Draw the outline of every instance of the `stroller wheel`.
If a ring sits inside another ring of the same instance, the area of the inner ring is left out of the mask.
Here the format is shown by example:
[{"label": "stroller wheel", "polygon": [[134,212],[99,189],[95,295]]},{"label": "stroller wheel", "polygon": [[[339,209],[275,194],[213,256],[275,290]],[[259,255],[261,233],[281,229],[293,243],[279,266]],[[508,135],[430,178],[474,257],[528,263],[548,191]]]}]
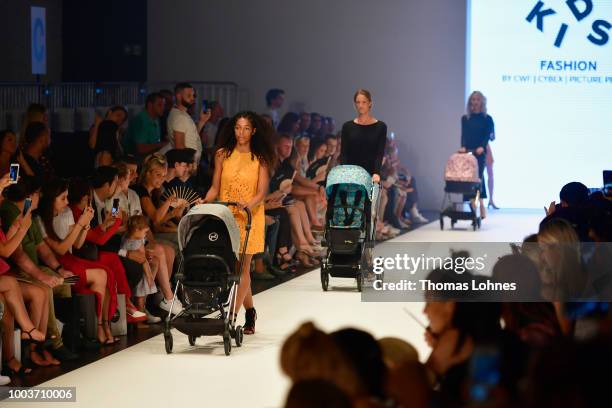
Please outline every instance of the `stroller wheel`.
[{"label": "stroller wheel", "polygon": [[169,332],[171,331],[165,331],[164,334],[165,345],[165,349],[167,354],[171,354],[172,353],[173,343],[173,338],[171,333]]},{"label": "stroller wheel", "polygon": [[196,336],[189,335],[188,338],[189,343],[191,346],[195,346],[196,342]]},{"label": "stroller wheel", "polygon": [[229,334],[230,333],[227,333],[223,335],[224,351],[226,356],[229,356],[231,352],[231,338]]},{"label": "stroller wheel", "polygon": [[363,278],[363,274],[360,272],[359,272],[356,278],[357,282],[357,289],[360,293],[362,290]]},{"label": "stroller wheel", "polygon": [[328,290],[329,282],[329,273],[328,273],[326,268],[321,268],[321,282],[323,291],[327,291]]},{"label": "stroller wheel", "polygon": [[241,347],[243,340],[243,338],[244,334],[243,329],[241,326],[237,326],[235,330],[235,342],[237,347]]}]

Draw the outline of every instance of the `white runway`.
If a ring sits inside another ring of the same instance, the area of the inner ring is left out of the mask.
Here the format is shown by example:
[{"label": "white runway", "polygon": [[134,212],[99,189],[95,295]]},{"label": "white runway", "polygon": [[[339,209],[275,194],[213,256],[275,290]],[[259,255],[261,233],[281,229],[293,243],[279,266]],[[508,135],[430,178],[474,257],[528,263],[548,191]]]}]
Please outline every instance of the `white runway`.
[{"label": "white runway", "polygon": [[[174,353],[168,356],[164,350],[164,341],[161,335],[50,381],[41,386],[77,386],[77,403],[55,404],[46,402],[45,407],[63,406],[70,407],[179,407],[188,406],[211,407],[282,407],[289,384],[279,368],[279,351],[285,337],[302,322],[311,320],[324,329],[329,331],[350,326],[365,329],[377,337],[394,336],[409,340],[418,350],[423,361],[429,351],[423,339],[423,331],[402,309],[406,307],[423,320],[422,303],[362,303],[353,279],[331,279],[332,291],[322,293],[318,269],[317,270],[254,296],[259,317],[256,336],[245,336],[245,344],[240,348],[233,347],[231,357],[224,356],[221,338],[199,338],[197,348],[189,347],[186,335],[174,332]],[[489,214],[480,231],[472,232],[469,222],[461,222],[456,225],[464,230],[447,230],[450,223],[447,218],[445,231],[440,231],[438,220],[396,239],[405,242],[446,242],[475,241],[485,242],[520,241],[528,234],[537,231],[539,221],[543,218],[543,211],[521,210],[503,210]]]}]

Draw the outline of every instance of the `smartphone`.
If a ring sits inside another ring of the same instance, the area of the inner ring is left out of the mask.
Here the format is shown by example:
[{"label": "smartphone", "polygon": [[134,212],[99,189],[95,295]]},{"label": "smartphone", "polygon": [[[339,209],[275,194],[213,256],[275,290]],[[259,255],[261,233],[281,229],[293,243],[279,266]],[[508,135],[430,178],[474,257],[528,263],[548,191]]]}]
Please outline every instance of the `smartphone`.
[{"label": "smartphone", "polygon": [[111,212],[112,216],[116,216],[118,212],[119,208],[119,201],[121,201],[117,198],[113,200],[113,203]]},{"label": "smartphone", "polygon": [[469,393],[471,402],[477,404],[482,404],[493,401],[493,392],[498,385],[501,379],[500,366],[500,354],[498,349],[492,346],[488,347],[482,346],[476,346],[469,361]]},{"label": "smartphone", "polygon": [[28,197],[28,198],[25,199],[24,204],[22,215],[24,216],[27,214],[31,207],[32,201],[32,199]]},{"label": "smartphone", "polygon": [[18,181],[19,176],[20,164],[16,163],[12,163],[10,166],[10,172],[9,174],[10,184],[16,184]]},{"label": "smartphone", "polygon": [[209,103],[207,99],[203,99],[202,102],[202,111],[205,112],[209,109]]}]

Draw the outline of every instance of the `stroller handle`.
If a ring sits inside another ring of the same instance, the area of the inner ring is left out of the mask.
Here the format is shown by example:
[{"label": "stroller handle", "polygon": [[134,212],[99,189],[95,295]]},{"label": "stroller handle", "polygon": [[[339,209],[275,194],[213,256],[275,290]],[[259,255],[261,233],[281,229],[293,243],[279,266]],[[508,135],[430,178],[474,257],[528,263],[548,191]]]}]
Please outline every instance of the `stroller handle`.
[{"label": "stroller handle", "polygon": [[[246,229],[248,232],[251,228],[252,219],[252,215],[250,209],[246,208],[243,208],[243,210],[247,215],[247,220]],[[213,203],[223,205],[230,207],[229,206],[239,207],[241,203],[235,202],[222,202],[218,201]]]}]

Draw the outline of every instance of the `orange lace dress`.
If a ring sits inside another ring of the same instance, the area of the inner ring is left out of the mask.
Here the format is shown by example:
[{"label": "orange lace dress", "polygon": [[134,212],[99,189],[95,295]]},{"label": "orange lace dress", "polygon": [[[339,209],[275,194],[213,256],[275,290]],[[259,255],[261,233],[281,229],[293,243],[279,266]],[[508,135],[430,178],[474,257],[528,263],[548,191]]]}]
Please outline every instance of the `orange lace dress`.
[{"label": "orange lace dress", "polygon": [[[260,167],[259,159],[252,157],[250,152],[242,153],[234,149],[231,155],[223,160],[219,192],[219,201],[232,201],[245,203],[251,200],[256,194]],[[265,210],[262,202],[252,209],[252,220],[250,233],[246,249],[246,254],[256,254],[264,251],[265,231]],[[246,234],[246,213],[234,207],[230,207],[240,229],[241,245],[241,252],[243,247]]]}]

